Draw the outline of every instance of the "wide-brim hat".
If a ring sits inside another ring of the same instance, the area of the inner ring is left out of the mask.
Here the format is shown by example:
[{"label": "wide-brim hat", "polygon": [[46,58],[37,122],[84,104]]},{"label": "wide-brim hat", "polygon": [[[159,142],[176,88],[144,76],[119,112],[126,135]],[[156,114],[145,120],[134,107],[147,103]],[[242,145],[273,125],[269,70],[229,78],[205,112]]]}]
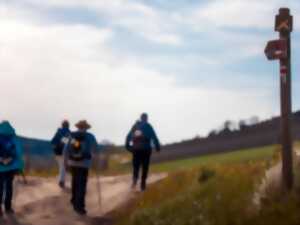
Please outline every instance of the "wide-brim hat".
[{"label": "wide-brim hat", "polygon": [[79,129],[83,129],[87,130],[91,128],[91,126],[86,120],[82,120],[75,124],[75,126]]}]

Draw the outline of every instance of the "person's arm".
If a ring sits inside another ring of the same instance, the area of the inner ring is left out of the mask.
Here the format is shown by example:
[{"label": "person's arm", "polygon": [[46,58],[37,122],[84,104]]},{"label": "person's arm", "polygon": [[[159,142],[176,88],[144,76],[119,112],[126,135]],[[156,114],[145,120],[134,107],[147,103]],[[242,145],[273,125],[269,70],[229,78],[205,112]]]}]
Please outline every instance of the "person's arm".
[{"label": "person's arm", "polygon": [[58,129],[51,141],[51,143],[53,146],[58,144],[60,140],[61,136],[60,134],[60,130]]},{"label": "person's arm", "polygon": [[131,147],[130,143],[132,138],[132,131],[130,131],[127,135],[125,143],[125,146],[126,150],[131,152]]},{"label": "person's arm", "polygon": [[153,142],[155,146],[156,151],[159,152],[161,149],[160,143],[158,138],[157,137],[156,133],[152,126],[150,126],[152,135],[151,134]]},{"label": "person's arm", "polygon": [[68,171],[68,165],[69,151],[68,152],[71,142],[71,137],[70,137],[67,144],[66,143],[63,149],[63,154],[62,152],[64,166]]}]

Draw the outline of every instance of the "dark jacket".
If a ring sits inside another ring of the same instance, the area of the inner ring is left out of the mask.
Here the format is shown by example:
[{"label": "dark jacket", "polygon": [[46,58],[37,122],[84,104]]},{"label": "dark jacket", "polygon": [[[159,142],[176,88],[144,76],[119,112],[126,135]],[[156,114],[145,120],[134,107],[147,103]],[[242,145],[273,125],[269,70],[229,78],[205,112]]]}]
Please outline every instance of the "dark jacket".
[{"label": "dark jacket", "polygon": [[152,126],[147,122],[137,122],[131,129],[126,138],[126,141],[125,146],[128,151],[132,151],[132,144],[133,134],[137,127],[142,130],[143,134],[147,137],[148,141],[145,144],[144,150],[152,151],[152,143],[154,144],[156,151],[160,151],[160,143],[154,130]]},{"label": "dark jacket", "polygon": [[64,144],[62,142],[62,138],[67,137],[69,137],[71,133],[69,129],[70,128],[59,128],[55,134],[51,141],[52,146],[53,144],[54,151],[56,155],[62,155],[63,150],[64,146]]}]

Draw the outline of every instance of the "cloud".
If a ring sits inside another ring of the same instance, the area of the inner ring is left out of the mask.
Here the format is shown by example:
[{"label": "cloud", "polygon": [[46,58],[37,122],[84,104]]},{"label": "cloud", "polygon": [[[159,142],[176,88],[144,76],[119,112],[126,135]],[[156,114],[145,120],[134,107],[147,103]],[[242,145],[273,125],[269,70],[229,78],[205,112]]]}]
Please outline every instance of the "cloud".
[{"label": "cloud", "polygon": [[[62,119],[69,118],[73,123],[82,118],[88,119],[93,125],[93,130],[99,139],[109,139],[118,143],[122,143],[126,133],[141,112],[147,111],[160,137],[164,143],[191,137],[197,134],[206,134],[209,130],[218,126],[226,119],[248,118],[252,113],[264,118],[268,117],[274,110],[272,91],[257,88],[254,93],[250,93],[246,90],[229,90],[223,87],[224,78],[217,80],[220,84],[218,88],[209,88],[202,85],[195,87],[178,86],[178,78],[172,73],[157,69],[155,60],[165,62],[174,60],[171,64],[181,63],[189,66],[192,59],[194,64],[202,63],[212,67],[217,67],[230,57],[234,58],[233,50],[228,47],[234,43],[245,48],[244,52],[251,55],[256,54],[260,46],[253,50],[251,43],[261,42],[261,37],[250,36],[239,34],[238,38],[226,32],[218,31],[221,39],[222,52],[227,45],[225,58],[202,58],[192,54],[176,53],[177,59],[168,58],[168,54],[155,58],[162,55],[158,50],[154,55],[152,66],[146,66],[146,58],[130,57],[129,51],[121,54],[111,49],[112,42],[115,35],[115,25],[136,29],[145,26],[143,30],[138,32],[143,33],[150,38],[158,38],[159,43],[169,42],[178,47],[183,39],[169,36],[169,32],[161,32],[163,25],[156,30],[155,24],[162,23],[164,14],[158,15],[149,8],[137,5],[128,7],[132,10],[136,10],[149,18],[157,18],[152,22],[140,22],[136,16],[121,23],[123,12],[123,1],[113,1],[106,4],[115,4],[114,15],[120,15],[113,22],[111,26],[100,27],[89,24],[44,23],[42,15],[33,10],[0,4],[0,17],[0,84],[1,108],[0,118],[6,118],[12,120],[20,134],[37,137],[50,138]],[[81,1],[37,1],[30,0],[32,4],[45,4],[44,7],[79,7],[83,4],[88,4]],[[99,1],[91,1],[95,8],[108,7]],[[167,22],[167,29],[173,30],[173,22]],[[150,33],[155,33],[163,35],[155,37]],[[249,49],[255,53],[248,53]]]},{"label": "cloud", "polygon": [[[210,1],[204,6],[202,5],[193,11],[192,18],[196,23],[201,25],[205,24],[209,26],[226,27],[251,28],[268,28],[274,24],[274,17],[280,7],[286,7],[291,6],[292,10],[296,5],[295,1],[290,1],[290,3],[281,0],[263,1],[255,0],[251,1],[241,0],[229,0],[217,1]],[[296,8],[299,9],[299,6]]]},{"label": "cloud", "polygon": [[94,12],[97,14],[106,16],[109,24],[113,26],[124,28],[133,33],[149,41],[159,44],[164,44],[177,46],[181,44],[182,42],[180,34],[176,32],[176,27],[172,24],[167,15],[165,15],[159,10],[133,0],[119,0],[103,1],[91,0],[87,1],[81,0],[76,0],[72,1],[68,0],[41,1],[35,0],[25,0],[24,2],[36,7],[58,9],[56,8],[67,9],[75,9],[77,8],[90,10],[90,12]]}]

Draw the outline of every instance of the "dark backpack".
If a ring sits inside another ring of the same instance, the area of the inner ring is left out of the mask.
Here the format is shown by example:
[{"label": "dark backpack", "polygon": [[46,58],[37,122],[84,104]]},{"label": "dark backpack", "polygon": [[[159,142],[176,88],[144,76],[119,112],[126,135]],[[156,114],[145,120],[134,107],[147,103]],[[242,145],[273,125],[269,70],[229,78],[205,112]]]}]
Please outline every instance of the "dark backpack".
[{"label": "dark backpack", "polygon": [[17,156],[16,147],[13,138],[15,137],[11,136],[8,136],[0,135],[0,164],[6,166],[8,166],[14,162]]},{"label": "dark backpack", "polygon": [[91,159],[91,155],[88,148],[87,143],[87,139],[85,134],[73,134],[71,139],[68,151],[69,153],[69,159],[76,161],[81,161],[87,159]]},{"label": "dark backpack", "polygon": [[138,128],[137,128],[133,131],[132,140],[132,144],[133,150],[141,150],[145,149],[147,144],[149,141],[149,140],[144,133],[142,129]]},{"label": "dark backpack", "polygon": [[59,129],[55,135],[55,136],[51,141],[54,146],[53,150],[55,154],[56,155],[61,156],[63,153],[65,147],[68,141],[64,140],[69,138],[69,132],[65,130],[61,129]]}]

